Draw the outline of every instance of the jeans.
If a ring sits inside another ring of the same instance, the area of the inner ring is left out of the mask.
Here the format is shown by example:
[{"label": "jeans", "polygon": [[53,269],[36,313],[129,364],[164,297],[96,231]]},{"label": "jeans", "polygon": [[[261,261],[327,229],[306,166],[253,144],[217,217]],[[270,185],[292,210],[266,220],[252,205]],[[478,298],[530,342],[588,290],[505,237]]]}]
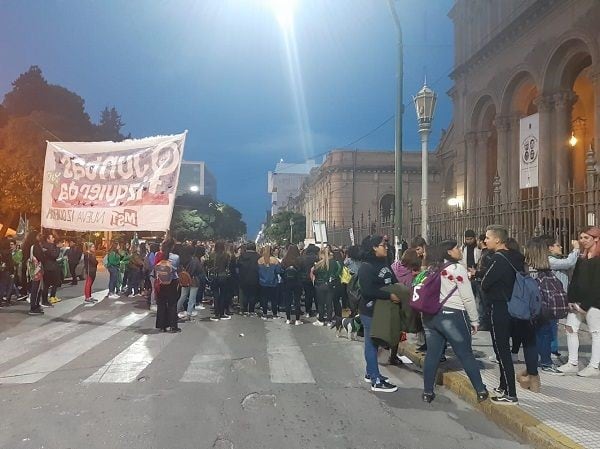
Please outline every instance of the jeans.
[{"label": "jeans", "polygon": [[372,317],[361,315],[360,318],[363,325],[364,333],[364,355],[366,363],[366,373],[371,380],[372,386],[379,381],[381,375],[378,366],[378,350],[377,346],[370,337],[371,333]]},{"label": "jeans", "polygon": [[300,302],[301,298],[301,291],[302,291],[300,286],[285,286],[284,294],[286,311],[286,316],[287,320],[291,320],[292,308],[293,305],[296,320],[300,320],[301,310],[301,306]]},{"label": "jeans", "polygon": [[445,307],[437,314],[432,316],[428,315],[423,315],[423,323],[427,340],[427,351],[424,364],[424,392],[433,394],[436,372],[447,341],[451,346],[462,365],[476,392],[485,392],[486,388],[482,380],[478,364],[473,354],[471,345],[472,341],[470,325],[465,311]]},{"label": "jeans", "polygon": [[110,266],[108,267],[109,277],[109,294],[114,294],[116,290],[119,273],[119,268],[117,267]]},{"label": "jeans", "polygon": [[303,282],[302,285],[304,291],[305,307],[305,313],[311,315],[313,314],[312,307],[315,300],[315,289],[314,285],[310,282]]},{"label": "jeans", "polygon": [[551,320],[550,324],[551,324],[552,339],[551,342],[551,353],[558,353],[559,351],[558,338],[558,320]]},{"label": "jeans", "polygon": [[566,320],[566,325],[572,328],[573,332],[567,331],[567,340],[569,356],[569,364],[578,365],[578,356],[579,342],[578,333],[582,320],[586,321],[592,337],[592,342],[591,355],[589,365],[594,368],[598,368],[600,363],[600,309],[592,307],[584,314],[574,313],[569,313]]},{"label": "jeans", "polygon": [[132,268],[128,270],[128,275],[127,294],[133,294],[140,293],[140,278],[141,274],[139,268]]},{"label": "jeans", "polygon": [[31,282],[30,305],[30,311],[36,311],[40,309],[40,293],[42,280],[36,281],[35,280]]},{"label": "jeans", "polygon": [[182,286],[180,295],[179,299],[177,303],[177,311],[180,312],[184,310],[184,305],[187,299],[188,302],[187,307],[187,313],[190,317],[193,311],[194,311],[196,295],[199,287],[195,286],[190,286],[186,287]]},{"label": "jeans", "polygon": [[74,262],[69,262],[69,271],[71,275],[72,279],[72,285],[77,285],[77,282],[76,267],[78,264],[78,262],[72,263]]},{"label": "jeans", "polygon": [[255,286],[240,286],[239,290],[239,294],[241,309],[242,312],[249,313],[254,313],[255,309],[258,288]]},{"label": "jeans", "polygon": [[331,286],[326,283],[320,283],[315,285],[315,295],[317,300],[318,312],[318,321],[325,322],[333,320],[333,306],[334,290]]},{"label": "jeans", "polygon": [[266,287],[262,286],[260,294],[261,296],[261,304],[263,312],[263,316],[267,317],[267,312],[268,304],[270,301],[273,316],[276,316],[278,312],[277,295],[277,287]]},{"label": "jeans", "polygon": [[536,340],[537,350],[539,357],[541,367],[551,367],[553,364],[551,357],[552,326],[552,321],[546,321],[542,323],[538,323],[535,329],[536,335]]}]

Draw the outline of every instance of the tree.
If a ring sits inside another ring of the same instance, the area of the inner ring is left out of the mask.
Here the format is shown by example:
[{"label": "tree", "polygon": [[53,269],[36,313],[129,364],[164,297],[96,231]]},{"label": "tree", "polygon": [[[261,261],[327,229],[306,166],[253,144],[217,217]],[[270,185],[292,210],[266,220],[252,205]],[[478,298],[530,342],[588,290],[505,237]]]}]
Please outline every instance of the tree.
[{"label": "tree", "polygon": [[0,214],[2,225],[0,229],[0,238],[5,235],[9,227],[15,227],[18,221],[18,218],[21,213],[34,214],[39,214],[40,210],[40,199],[42,184],[41,177],[32,177],[27,169],[10,169],[5,166],[0,166],[0,177],[3,181],[0,185],[0,197],[2,200],[0,203]]},{"label": "tree", "polygon": [[[306,236],[306,219],[304,215],[290,211],[282,211],[273,216],[270,223],[266,228],[264,232],[265,238],[278,244],[282,244],[285,242],[290,242],[290,238],[292,238],[291,243],[297,243],[304,240]],[[290,220],[294,221],[291,227],[290,225]]]},{"label": "tree", "polygon": [[209,197],[192,194],[185,194],[176,198],[174,211],[170,230],[177,239],[237,239],[246,233],[246,225],[242,220],[242,214],[231,206],[223,203],[216,202]]},{"label": "tree", "polygon": [[125,125],[122,121],[121,116],[113,106],[110,110],[107,105],[101,113],[100,121],[98,127],[99,134],[102,139],[111,140],[116,142],[124,140],[124,137],[120,131]]}]

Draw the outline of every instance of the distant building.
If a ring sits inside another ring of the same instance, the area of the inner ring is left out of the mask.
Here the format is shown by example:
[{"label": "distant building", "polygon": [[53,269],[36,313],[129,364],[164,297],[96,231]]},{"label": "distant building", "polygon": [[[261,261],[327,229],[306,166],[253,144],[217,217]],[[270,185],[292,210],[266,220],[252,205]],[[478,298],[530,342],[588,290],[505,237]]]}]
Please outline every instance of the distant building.
[{"label": "distant building", "polygon": [[281,160],[276,166],[275,171],[268,171],[268,191],[271,195],[271,213],[274,215],[287,206],[288,202],[298,196],[303,183],[308,177],[312,169],[319,166],[314,160],[309,160],[304,163],[286,163]]},{"label": "distant building", "polygon": [[210,197],[213,199],[217,200],[217,184],[216,179],[206,166],[205,162],[201,162],[183,161],[181,167],[176,196],[180,196],[186,193],[193,193]]}]

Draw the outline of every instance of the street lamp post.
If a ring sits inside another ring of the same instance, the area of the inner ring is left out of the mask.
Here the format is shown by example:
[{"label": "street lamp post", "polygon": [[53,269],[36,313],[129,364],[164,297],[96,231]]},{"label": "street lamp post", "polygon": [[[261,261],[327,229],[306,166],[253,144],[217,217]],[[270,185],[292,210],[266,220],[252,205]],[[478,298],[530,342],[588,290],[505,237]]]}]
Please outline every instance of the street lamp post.
[{"label": "street lamp post", "polygon": [[428,141],[436,103],[436,94],[427,86],[425,82],[423,87],[413,99],[415,106],[421,139],[422,155],[422,184],[421,207],[421,236],[427,241],[429,241],[428,224]]},{"label": "street lamp post", "polygon": [[290,244],[293,244],[293,233],[294,219],[292,218],[289,219],[290,229]]},{"label": "street lamp post", "polygon": [[400,252],[402,237],[403,207],[402,194],[402,144],[403,100],[403,50],[402,29],[398,14],[395,5],[394,0],[388,0],[389,7],[397,29],[398,38],[397,47],[398,56],[397,79],[397,96],[396,109],[395,132],[395,190],[394,213],[394,230],[396,254],[396,261],[400,256]]}]

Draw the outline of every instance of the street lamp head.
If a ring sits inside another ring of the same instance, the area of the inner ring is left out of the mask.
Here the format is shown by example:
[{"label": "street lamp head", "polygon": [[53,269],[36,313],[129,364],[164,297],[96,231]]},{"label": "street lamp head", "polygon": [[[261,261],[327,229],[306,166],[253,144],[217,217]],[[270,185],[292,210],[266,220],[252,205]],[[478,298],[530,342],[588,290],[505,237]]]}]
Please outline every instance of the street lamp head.
[{"label": "street lamp head", "polygon": [[189,187],[189,190],[194,193],[200,192],[199,191],[199,186],[195,185],[193,185]]},{"label": "street lamp head", "polygon": [[434,115],[437,97],[434,91],[425,84],[413,99],[420,128],[424,128],[429,129]]}]

